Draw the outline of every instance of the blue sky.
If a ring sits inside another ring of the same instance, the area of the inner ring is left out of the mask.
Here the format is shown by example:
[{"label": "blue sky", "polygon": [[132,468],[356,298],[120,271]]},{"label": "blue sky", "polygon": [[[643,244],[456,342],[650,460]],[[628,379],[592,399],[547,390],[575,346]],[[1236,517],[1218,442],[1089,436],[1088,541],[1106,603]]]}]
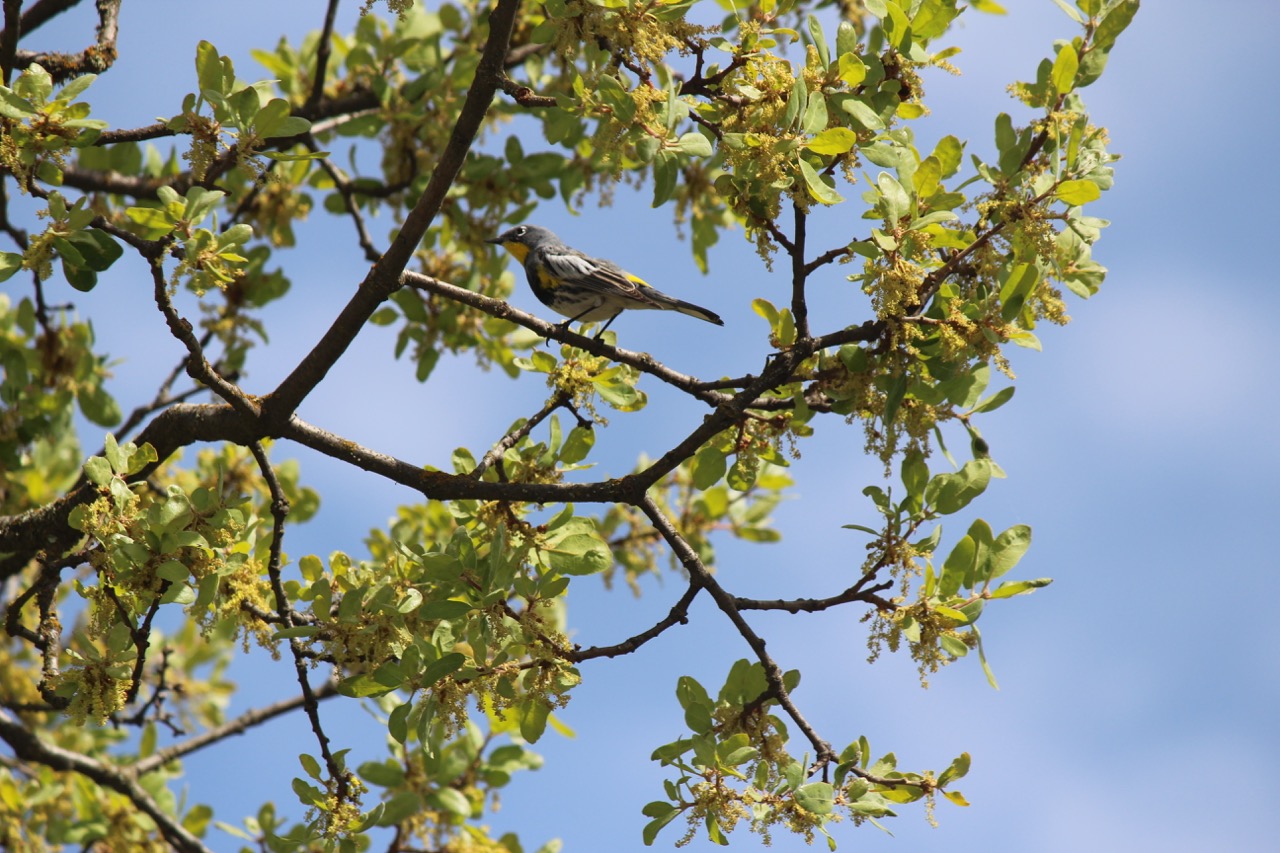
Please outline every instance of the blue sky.
[{"label": "blue sky", "polygon": [[[1052,587],[988,610],[981,627],[1002,690],[992,691],[973,659],[956,663],[920,690],[910,660],[890,656],[866,666],[863,629],[851,610],[812,617],[751,617],[781,664],[807,673],[796,699],[823,733],[839,744],[865,734],[878,751],[895,750],[904,768],[941,768],[961,750],[975,757],[962,786],[971,808],[940,804],[936,830],[911,807],[890,824],[894,839],[870,827],[835,829],[842,849],[914,851],[929,843],[955,851],[1274,850],[1266,772],[1279,760],[1280,657],[1267,614],[1278,589],[1274,555],[1277,403],[1263,352],[1278,305],[1275,273],[1261,251],[1275,238],[1265,210],[1279,190],[1273,145],[1277,74],[1265,63],[1280,13],[1261,0],[1224,4],[1211,16],[1190,0],[1149,0],[1085,99],[1121,154],[1116,187],[1090,210],[1113,221],[1094,254],[1111,272],[1096,299],[1070,302],[1071,326],[1042,330],[1044,353],[1013,352],[1019,390],[1012,403],[978,423],[1009,479],[996,482],[973,509],[996,529],[1030,523],[1035,542],[1016,575],[1056,578]],[[528,850],[555,836],[577,851],[640,849],[641,804],[660,795],[661,774],[647,753],[683,732],[674,677],[690,673],[714,689],[746,647],[704,602],[686,625],[621,661],[589,663],[564,719],[578,737],[543,739],[546,768],[512,783],[491,826],[519,831]],[[624,191],[610,208],[575,217],[551,205],[537,218],[576,246],[616,260],[664,289],[720,312],[725,330],[670,315],[627,315],[614,325],[624,346],[649,351],[682,371],[708,376],[759,369],[765,324],[749,310],[754,295],[784,300],[785,280],[763,271],[748,245],[730,234],[715,248],[704,280],[685,251],[643,252],[633,234],[668,234],[669,214]],[[442,464],[457,444],[480,449],[542,400],[541,381],[475,375],[467,363],[444,363],[426,385],[414,383],[411,365],[391,359],[393,333],[370,327],[302,409],[303,418],[412,463]],[[784,543],[765,547],[724,542],[717,561],[720,579],[741,594],[790,596],[842,590],[848,552],[862,543],[839,525],[867,519],[860,491],[879,467],[862,456],[860,432],[824,422],[795,465],[796,495],[775,514]],[[247,53],[318,25],[323,4],[220,3],[216,13],[178,17],[171,2],[127,2],[121,17],[121,61],[91,89],[96,114],[126,128],[175,111],[192,78],[154,79],[154,67],[173,58],[185,70],[201,37],[233,56],[243,79],[264,78]],[[955,132],[989,154],[995,112],[1016,110],[1003,86],[1027,75],[1073,25],[1050,0],[1009,0],[1007,18],[970,14],[957,34],[962,78],[925,77],[937,133]],[[290,299],[267,318],[274,338],[249,375],[250,391],[267,391],[315,341],[364,272],[348,224],[318,214],[301,230],[299,249],[282,256],[295,285]],[[190,793],[232,824],[264,797],[298,817],[288,785],[298,752],[314,750],[301,717],[274,723],[188,764]],[[164,331],[139,268],[121,264],[88,296],[74,298],[118,364],[113,390],[126,406],[149,395],[182,350]],[[305,478],[325,495],[321,517],[291,535],[290,554],[360,553],[362,536],[414,495],[299,449],[278,445],[275,458],[299,457]],[[641,599],[578,581],[571,592],[571,619],[583,645],[614,642],[654,622],[683,587],[647,582]],[[652,405],[639,415],[613,417],[601,470],[620,473],[642,452],[659,453],[701,415],[699,409],[647,385]],[[290,693],[292,667],[257,656],[238,660],[232,676],[275,697]],[[329,703],[330,732],[346,728],[371,758],[379,746],[364,711]],[[78,46],[91,27],[91,5],[43,37],[78,32],[53,48]],[[523,286],[512,301],[527,310],[540,310]],[[945,525],[945,544],[962,534],[968,520]],[[744,828],[731,838],[736,848],[757,847]],[[214,831],[211,847],[232,850],[235,843]],[[848,287],[834,270],[827,299]],[[673,824],[656,845],[667,848],[680,833]],[[774,850],[803,847],[779,833]],[[384,239],[389,222],[373,221],[374,236]]]}]

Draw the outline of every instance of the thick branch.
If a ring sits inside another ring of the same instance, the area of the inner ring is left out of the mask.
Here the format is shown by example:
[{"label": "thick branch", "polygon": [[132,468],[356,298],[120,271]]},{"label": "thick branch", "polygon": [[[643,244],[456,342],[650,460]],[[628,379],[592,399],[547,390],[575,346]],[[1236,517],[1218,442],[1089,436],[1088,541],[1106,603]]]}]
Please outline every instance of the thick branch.
[{"label": "thick branch", "polygon": [[22,0],[4,0],[3,9],[5,29],[0,33],[0,82],[7,87],[11,81],[11,75],[14,65],[17,47],[22,32],[21,13]]},{"label": "thick branch", "polygon": [[811,338],[805,289],[808,273],[804,259],[806,240],[807,213],[799,203],[793,203],[794,223],[793,245],[787,249],[791,257],[792,277],[792,290],[791,309],[798,337],[803,340]]},{"label": "thick branch", "polygon": [[78,773],[103,787],[120,793],[154,821],[167,842],[182,853],[211,853],[208,849],[175,818],[163,810],[126,769],[116,768],[75,752],[44,742],[8,713],[0,709],[0,736],[13,750],[18,757],[47,767],[55,771]]},{"label": "thick branch", "polygon": [[48,71],[55,84],[89,73],[101,73],[109,69],[117,58],[118,17],[121,0],[97,0],[96,4],[99,17],[95,43],[76,54],[17,51],[13,58],[13,68],[25,68],[38,63]]},{"label": "thick branch", "polygon": [[316,67],[312,84],[312,88],[305,105],[308,110],[314,110],[318,105],[323,95],[324,86],[328,64],[332,49],[332,37],[338,4],[338,0],[329,0],[321,33],[317,45]]},{"label": "thick branch", "polygon": [[451,187],[479,130],[497,90],[520,0],[499,0],[489,18],[490,32],[473,80],[448,143],[441,153],[425,191],[405,220],[390,248],[372,268],[352,298],[322,338],[264,403],[269,416],[282,425],[341,356],[382,301],[400,286],[400,278]]}]

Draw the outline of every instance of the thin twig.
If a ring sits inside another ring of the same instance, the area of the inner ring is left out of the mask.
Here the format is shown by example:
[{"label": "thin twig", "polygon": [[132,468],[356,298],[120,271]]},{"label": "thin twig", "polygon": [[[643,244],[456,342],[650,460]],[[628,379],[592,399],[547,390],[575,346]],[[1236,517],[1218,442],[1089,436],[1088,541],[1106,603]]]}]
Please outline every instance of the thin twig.
[{"label": "thin twig", "polygon": [[[370,237],[362,214],[355,198],[355,191],[350,180],[342,170],[327,157],[319,160],[320,167],[330,176],[344,201],[348,212],[352,218],[356,229],[358,242],[368,262],[375,263],[381,255]],[[321,150],[312,135],[308,135],[303,143],[314,152]]]},{"label": "thin twig", "polygon": [[[269,550],[268,574],[276,601],[276,610],[286,627],[293,626],[293,613],[281,577],[284,527],[290,508],[288,499],[260,441],[253,441],[249,448],[267,485],[271,500],[270,510],[273,518],[272,537]],[[334,792],[341,804],[349,801],[351,794],[351,777],[349,772],[343,770],[330,749],[330,740],[320,720],[318,700],[309,680],[310,667],[306,648],[299,639],[290,638],[289,643],[293,655],[296,675],[301,691],[304,709],[316,738],[330,778],[335,787]]]},{"label": "thin twig", "polygon": [[612,658],[632,653],[673,626],[687,624],[689,607],[703,588],[701,584],[692,578],[684,593],[664,618],[650,628],[619,643],[607,646],[595,646],[584,649],[575,647],[569,658],[576,663],[597,658]]},{"label": "thin twig", "polygon": [[516,445],[553,412],[568,402],[568,393],[561,391],[551,397],[540,410],[518,427],[505,434],[484,456],[468,476],[479,480],[489,468],[500,459],[505,452]]},{"label": "thin twig", "polygon": [[[138,776],[153,772],[174,761],[233,736],[242,734],[254,727],[302,707],[306,700],[302,694],[264,707],[247,711],[234,719],[186,740],[158,750],[147,757],[135,763],[132,769]],[[335,684],[329,681],[314,690],[313,695],[318,702],[338,695]]]},{"label": "thin twig", "polygon": [[838,759],[838,755],[829,743],[821,737],[795,705],[784,683],[782,670],[767,652],[764,641],[746,621],[738,610],[731,595],[717,582],[693,549],[665,515],[652,497],[646,494],[639,506],[655,527],[660,531],[680,562],[690,574],[709,594],[754,652],[763,669],[772,697],[795,723],[815,750],[815,761],[808,772],[812,775]]},{"label": "thin twig", "polygon": [[155,302],[163,315],[172,334],[186,346],[189,356],[185,363],[186,372],[194,379],[205,384],[242,415],[249,419],[256,420],[259,414],[258,405],[247,397],[242,390],[222,377],[205,358],[200,341],[195,337],[190,323],[178,314],[170,298],[162,267],[154,262],[151,266],[154,286],[153,290]]}]

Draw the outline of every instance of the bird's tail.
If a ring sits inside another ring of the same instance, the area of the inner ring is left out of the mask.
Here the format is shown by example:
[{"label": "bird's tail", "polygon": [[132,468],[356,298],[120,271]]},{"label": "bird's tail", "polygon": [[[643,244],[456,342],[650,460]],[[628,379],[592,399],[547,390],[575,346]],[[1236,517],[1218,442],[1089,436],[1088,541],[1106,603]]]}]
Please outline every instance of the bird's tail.
[{"label": "bird's tail", "polygon": [[664,295],[667,297],[659,302],[664,309],[673,310],[708,322],[722,327],[725,323],[716,313],[691,303]]}]

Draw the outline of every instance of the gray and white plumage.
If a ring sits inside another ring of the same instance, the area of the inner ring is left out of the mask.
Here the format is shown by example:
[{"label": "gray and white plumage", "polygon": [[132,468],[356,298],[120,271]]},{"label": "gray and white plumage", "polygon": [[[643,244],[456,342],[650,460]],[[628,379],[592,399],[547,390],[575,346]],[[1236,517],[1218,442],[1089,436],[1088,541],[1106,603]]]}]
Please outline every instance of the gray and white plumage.
[{"label": "gray and white plumage", "polygon": [[531,288],[540,301],[573,322],[607,321],[601,332],[624,310],[644,309],[677,311],[722,326],[722,319],[712,311],[666,294],[611,261],[590,256],[566,245],[550,230],[535,225],[520,225],[486,242],[503,246],[523,265]]}]

